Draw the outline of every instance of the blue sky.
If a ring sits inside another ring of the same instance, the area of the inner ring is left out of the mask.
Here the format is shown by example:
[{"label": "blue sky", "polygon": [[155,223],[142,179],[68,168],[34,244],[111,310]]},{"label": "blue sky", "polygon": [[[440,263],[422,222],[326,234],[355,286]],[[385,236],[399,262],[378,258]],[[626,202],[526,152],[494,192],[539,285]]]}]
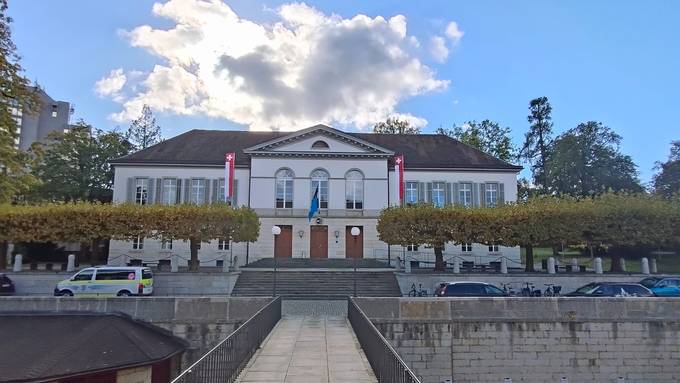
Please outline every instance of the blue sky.
[{"label": "blue sky", "polygon": [[[600,1],[596,2],[522,1],[370,1],[320,1],[306,3],[323,15],[349,20],[360,14],[388,19],[397,15],[405,16],[408,34],[419,41],[420,48],[405,48],[410,56],[429,69],[433,80],[449,82],[447,87],[434,86],[413,96],[412,89],[391,84],[375,85],[390,88],[376,95],[398,95],[398,102],[384,106],[380,111],[391,110],[426,120],[425,132],[473,119],[491,119],[510,127],[516,143],[520,143],[527,126],[526,118],[529,99],[546,95],[552,103],[555,132],[559,133],[589,119],[601,121],[623,136],[622,152],[632,156],[638,165],[642,181],[649,182],[654,162],[667,158],[670,141],[680,139],[680,131],[675,114],[680,103],[680,43],[679,3],[668,1]],[[82,118],[100,128],[128,127],[126,120],[115,120],[110,116],[135,103],[124,104],[109,93],[103,97],[95,92],[95,84],[115,69],[121,68],[128,77],[125,100],[133,100],[139,86],[130,85],[133,71],[149,74],[157,64],[167,65],[168,57],[131,44],[131,36],[121,33],[147,24],[154,30],[174,28],[176,21],[152,14],[153,0],[92,1],[88,0],[34,0],[10,2],[10,15],[14,17],[13,32],[27,77],[38,81],[54,98],[75,103],[75,118]],[[183,115],[160,100],[157,115],[167,137],[195,128],[214,129],[245,129],[249,124],[265,123],[251,112],[243,117],[233,110],[202,113],[200,109],[193,109],[192,115]],[[228,6],[241,18],[266,27],[282,19],[277,10],[285,2],[227,1]],[[431,54],[428,44],[433,36],[446,37],[445,28],[453,20],[464,34],[458,41],[447,40],[448,58],[439,60]],[[376,111],[348,107],[343,116],[365,114]],[[307,121],[315,115],[304,111],[304,116],[283,116],[291,121]],[[343,126],[350,129],[364,121],[350,118]],[[225,35],[222,39],[228,42],[249,37]],[[357,95],[365,94],[367,89],[354,89]],[[399,76],[389,76],[393,82],[399,82]]]}]

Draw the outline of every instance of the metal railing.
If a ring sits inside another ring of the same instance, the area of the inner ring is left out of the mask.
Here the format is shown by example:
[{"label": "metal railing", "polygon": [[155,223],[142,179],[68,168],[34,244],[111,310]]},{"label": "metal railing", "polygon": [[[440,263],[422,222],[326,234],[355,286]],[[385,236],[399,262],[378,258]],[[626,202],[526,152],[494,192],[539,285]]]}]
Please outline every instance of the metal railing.
[{"label": "metal railing", "polygon": [[195,362],[171,382],[173,383],[229,383],[234,382],[262,342],[281,318],[281,297],[276,297],[240,326],[227,337]]},{"label": "metal railing", "polygon": [[420,381],[383,336],[352,298],[348,298],[348,318],[360,344],[379,382],[384,383],[420,383]]}]

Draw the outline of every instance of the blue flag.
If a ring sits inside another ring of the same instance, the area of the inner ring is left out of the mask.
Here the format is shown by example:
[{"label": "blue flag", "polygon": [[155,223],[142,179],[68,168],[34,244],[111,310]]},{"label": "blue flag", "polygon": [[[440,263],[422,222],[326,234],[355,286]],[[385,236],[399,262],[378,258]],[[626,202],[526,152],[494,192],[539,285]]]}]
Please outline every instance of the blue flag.
[{"label": "blue flag", "polygon": [[310,222],[312,218],[316,213],[319,209],[319,202],[318,195],[319,189],[318,186],[311,201],[311,204],[310,209],[308,214],[308,218]]}]

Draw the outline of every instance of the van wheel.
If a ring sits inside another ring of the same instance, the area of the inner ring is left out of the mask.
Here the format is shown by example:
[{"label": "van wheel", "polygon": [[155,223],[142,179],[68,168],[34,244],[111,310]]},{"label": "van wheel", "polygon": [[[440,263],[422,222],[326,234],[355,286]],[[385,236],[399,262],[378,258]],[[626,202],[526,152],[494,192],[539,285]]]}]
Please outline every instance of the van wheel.
[{"label": "van wheel", "polygon": [[60,290],[60,295],[63,296],[67,296],[72,297],[74,294],[69,290],[62,290],[61,292]]},{"label": "van wheel", "polygon": [[117,293],[117,296],[121,297],[125,297],[133,295],[128,291],[126,290],[122,290]]}]

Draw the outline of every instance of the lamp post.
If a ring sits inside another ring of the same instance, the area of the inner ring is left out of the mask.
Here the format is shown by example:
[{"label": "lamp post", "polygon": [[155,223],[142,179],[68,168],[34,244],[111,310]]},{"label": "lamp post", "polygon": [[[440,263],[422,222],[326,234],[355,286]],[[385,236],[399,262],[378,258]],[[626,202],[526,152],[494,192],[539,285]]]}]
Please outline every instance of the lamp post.
[{"label": "lamp post", "polygon": [[354,297],[357,297],[357,262],[356,245],[357,237],[360,233],[361,232],[359,228],[355,226],[356,227],[352,227],[350,232],[353,238],[354,247],[353,262],[354,270],[353,275],[354,293]]},{"label": "lamp post", "polygon": [[281,229],[279,226],[273,225],[271,231],[274,237],[274,262],[273,283],[273,297],[276,297],[277,283],[276,272],[277,274],[277,267],[276,248],[277,236],[281,233]]}]

